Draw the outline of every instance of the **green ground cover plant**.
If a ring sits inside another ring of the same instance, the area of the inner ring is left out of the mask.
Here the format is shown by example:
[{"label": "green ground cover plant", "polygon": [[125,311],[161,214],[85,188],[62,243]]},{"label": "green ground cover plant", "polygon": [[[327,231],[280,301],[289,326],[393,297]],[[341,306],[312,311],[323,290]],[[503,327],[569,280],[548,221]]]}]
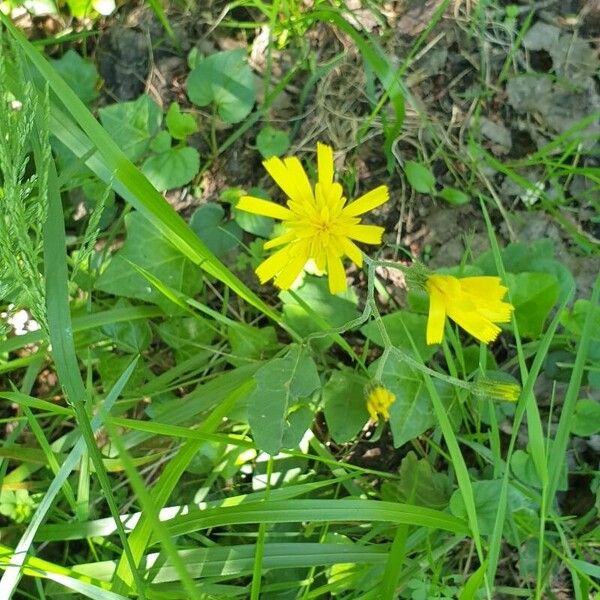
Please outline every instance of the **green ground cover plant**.
[{"label": "green ground cover plant", "polygon": [[364,599],[595,598],[600,590],[598,441],[600,432],[600,252],[598,241],[598,60],[589,31],[590,12],[489,1],[410,3],[239,0],[233,3],[0,2],[0,478],[0,598],[179,599],[183,598]]}]

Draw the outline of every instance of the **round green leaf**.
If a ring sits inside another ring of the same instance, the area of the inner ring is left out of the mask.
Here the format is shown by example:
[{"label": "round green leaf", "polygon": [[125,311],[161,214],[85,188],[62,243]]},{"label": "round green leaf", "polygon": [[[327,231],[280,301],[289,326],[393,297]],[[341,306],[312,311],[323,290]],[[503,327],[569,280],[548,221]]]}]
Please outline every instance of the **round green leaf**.
[{"label": "round green leaf", "polygon": [[354,439],[369,418],[364,392],[364,388],[368,381],[364,376],[349,369],[335,370],[328,382],[323,386],[322,393],[323,410],[329,431],[333,439],[338,443],[345,443]]},{"label": "round green leaf", "polygon": [[59,59],[49,61],[82,101],[86,104],[90,104],[97,96],[99,76],[95,65],[91,62],[86,60],[73,50],[69,50]]},{"label": "round green leaf", "polygon": [[405,174],[409,183],[417,192],[424,193],[435,193],[435,178],[429,168],[420,163],[413,161],[407,161],[405,165]]},{"label": "round green leaf", "polygon": [[193,116],[187,113],[182,113],[178,103],[173,102],[168,109],[166,116],[166,125],[172,137],[179,140],[184,140],[190,135],[198,131],[198,126]]},{"label": "round green leaf", "polygon": [[265,159],[274,156],[282,156],[289,148],[290,144],[289,135],[285,131],[276,129],[267,125],[257,134],[256,142],[258,150]]},{"label": "round green leaf", "polygon": [[144,163],[142,167],[143,172],[157,190],[162,191],[179,187],[189,183],[198,172],[200,166],[199,159],[199,155],[196,149],[189,147],[182,148],[173,148],[160,154],[149,157]]},{"label": "round green leaf", "polygon": [[188,96],[193,103],[199,106],[204,106],[214,103],[221,118],[228,123],[235,123],[244,119],[250,112],[255,102],[254,78],[252,72],[245,61],[246,53],[244,49],[236,49],[216,53],[198,62],[190,74],[187,81],[187,90]]},{"label": "round green leaf", "polygon": [[578,401],[571,425],[571,432],[578,436],[587,437],[600,432],[600,403],[590,399],[582,399]]},{"label": "round green leaf", "polygon": [[135,101],[112,104],[99,110],[100,121],[109,134],[130,160],[134,162],[142,156],[147,150],[153,137],[158,133],[162,120],[162,112],[158,105],[147,95],[142,95]]},{"label": "round green leaf", "polygon": [[221,205],[214,203],[208,203],[198,208],[193,214],[190,222],[190,226],[202,240],[211,251],[217,256],[222,256],[237,246],[242,234],[240,227],[234,221],[224,222],[225,211]]},{"label": "round green leaf", "polygon": [[163,130],[159,132],[150,144],[150,148],[153,152],[157,153],[161,153],[166,152],[171,148],[172,139],[168,132]]}]

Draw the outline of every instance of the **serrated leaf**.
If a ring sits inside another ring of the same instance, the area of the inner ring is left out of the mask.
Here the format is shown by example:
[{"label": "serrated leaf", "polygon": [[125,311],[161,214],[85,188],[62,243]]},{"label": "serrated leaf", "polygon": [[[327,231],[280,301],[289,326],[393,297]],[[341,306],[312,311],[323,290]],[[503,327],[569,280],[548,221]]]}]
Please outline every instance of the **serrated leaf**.
[{"label": "serrated leaf", "polygon": [[96,289],[119,296],[136,298],[159,305],[166,311],[173,311],[175,305],[157,290],[133,267],[132,263],[146,270],[169,287],[188,295],[192,296],[201,289],[202,276],[199,268],[188,260],[164,238],[162,234],[139,213],[133,212],[125,217],[127,238],[123,246],[112,258],[108,266],[102,273],[96,283]]},{"label": "serrated leaf", "polygon": [[344,443],[354,439],[369,418],[364,391],[365,386],[368,382],[366,377],[349,369],[335,370],[332,375],[322,389],[322,404],[329,432],[334,440],[338,443]]},{"label": "serrated leaf", "polygon": [[[273,456],[284,447],[284,440],[288,448],[300,442],[296,419],[292,414],[302,408],[303,402],[320,387],[320,380],[314,361],[297,346],[292,346],[286,357],[270,360],[254,374],[256,386],[248,401],[248,419],[257,447]],[[289,431],[294,431],[295,439],[290,438]],[[303,411],[302,418],[307,412]]]},{"label": "serrated leaf", "polygon": [[221,205],[214,203],[208,203],[198,208],[193,214],[190,221],[190,226],[211,251],[217,256],[223,256],[235,248],[240,242],[242,235],[242,231],[235,221],[224,222],[225,212]]},{"label": "serrated leaf", "polygon": [[98,110],[101,123],[113,139],[130,160],[135,162],[147,151],[151,140],[159,131],[162,120],[162,111],[154,101],[147,95],[142,95],[136,101],[117,103]]},{"label": "serrated leaf", "polygon": [[280,156],[287,152],[290,146],[290,142],[288,133],[282,130],[276,129],[270,126],[265,126],[259,133],[256,138],[256,144],[259,151],[265,159],[275,156]]},{"label": "serrated leaf", "polygon": [[144,163],[142,167],[142,171],[157,190],[162,191],[180,187],[189,183],[199,171],[200,165],[199,154],[195,148],[187,147],[181,148],[172,148],[162,153],[149,157]]},{"label": "serrated leaf", "polygon": [[198,126],[193,116],[187,113],[182,113],[178,103],[173,102],[167,111],[165,121],[170,134],[174,138],[180,140],[184,140],[190,135],[198,131]]},{"label": "serrated leaf", "polygon": [[414,189],[418,192],[426,194],[427,193],[431,194],[435,192],[435,178],[429,168],[422,164],[414,161],[407,161],[404,168],[405,174],[410,185]]},{"label": "serrated leaf", "polygon": [[204,106],[214,103],[221,118],[228,123],[236,123],[244,119],[250,112],[255,102],[255,92],[253,75],[246,61],[246,51],[242,49],[235,49],[216,53],[198,62],[190,74],[187,81],[187,90],[188,96],[193,103],[199,106]]},{"label": "serrated leaf", "polygon": [[98,95],[98,90],[99,76],[95,64],[83,58],[75,51],[70,49],[59,59],[49,61],[56,70],[84,103],[89,105]]}]

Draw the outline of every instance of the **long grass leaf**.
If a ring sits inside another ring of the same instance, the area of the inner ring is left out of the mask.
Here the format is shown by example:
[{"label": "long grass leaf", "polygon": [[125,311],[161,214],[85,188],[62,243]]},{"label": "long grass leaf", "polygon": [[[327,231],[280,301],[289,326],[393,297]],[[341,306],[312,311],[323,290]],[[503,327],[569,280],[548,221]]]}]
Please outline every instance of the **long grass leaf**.
[{"label": "long grass leaf", "polygon": [[[51,106],[51,131],[80,158],[95,150],[86,163],[99,178],[111,186],[128,202],[148,219],[166,238],[174,246],[193,262],[226,285],[239,296],[277,323],[281,322],[281,316],[267,305],[220,262],[146,178],[130,161],[57,72],[10,21],[6,16],[0,13],[0,18],[31,63],[49,85],[55,96]],[[80,129],[56,105],[57,99],[63,104]]]}]

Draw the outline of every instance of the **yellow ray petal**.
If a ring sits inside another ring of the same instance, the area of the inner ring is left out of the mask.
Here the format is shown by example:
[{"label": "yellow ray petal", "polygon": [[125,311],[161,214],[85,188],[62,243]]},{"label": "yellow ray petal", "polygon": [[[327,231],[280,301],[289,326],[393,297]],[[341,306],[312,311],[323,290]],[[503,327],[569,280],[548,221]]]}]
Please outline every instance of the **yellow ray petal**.
[{"label": "yellow ray petal", "polygon": [[289,264],[290,256],[289,246],[286,246],[279,250],[265,260],[256,268],[255,272],[262,284],[274,277],[284,269]]},{"label": "yellow ray petal", "polygon": [[344,208],[344,215],[349,216],[357,216],[374,209],[384,203],[389,199],[389,192],[387,186],[382,185],[364,194]]},{"label": "yellow ray petal", "polygon": [[348,237],[341,236],[338,240],[342,247],[344,252],[359,268],[362,267],[363,261],[363,256],[361,251]]},{"label": "yellow ray petal", "polygon": [[296,243],[289,255],[288,261],[285,266],[285,267],[274,280],[274,284],[283,290],[288,290],[302,271],[309,257],[308,254],[308,245],[305,243]]},{"label": "yellow ray petal", "polygon": [[500,332],[500,328],[482,315],[474,311],[466,311],[452,302],[446,308],[448,316],[467,332],[477,339],[487,344],[495,340]]},{"label": "yellow ray petal", "polygon": [[436,288],[428,286],[429,294],[429,312],[427,324],[426,341],[428,345],[441,343],[443,336],[446,313],[445,306],[444,297]]},{"label": "yellow ray petal", "polygon": [[263,248],[265,250],[277,247],[290,242],[294,240],[297,237],[294,231],[289,231],[268,241],[264,243]]},{"label": "yellow ray petal", "polygon": [[371,225],[366,225],[356,224],[348,227],[347,232],[348,237],[357,241],[370,244],[380,244],[385,229],[382,227]]},{"label": "yellow ray petal", "polygon": [[459,282],[463,290],[468,293],[483,298],[501,300],[507,292],[507,288],[501,285],[501,280],[499,277],[491,276],[478,276],[474,277],[467,277],[459,279]]},{"label": "yellow ray petal", "polygon": [[275,182],[289,198],[296,200],[300,200],[297,186],[290,176],[287,167],[281,159],[277,157],[272,157],[262,162],[264,167]]},{"label": "yellow ray petal", "polygon": [[237,203],[236,208],[243,211],[251,213],[283,220],[287,220],[293,218],[294,214],[287,208],[273,202],[250,196],[242,196]]},{"label": "yellow ray petal", "polygon": [[478,307],[478,312],[486,318],[494,322],[501,323],[506,323],[510,322],[512,313],[514,308],[511,304],[502,302],[494,302],[496,301],[482,304]]},{"label": "yellow ray petal", "polygon": [[329,285],[329,289],[332,294],[336,294],[345,291],[347,287],[344,267],[340,257],[328,246],[327,253],[327,268]]},{"label": "yellow ray petal", "polygon": [[284,159],[285,168],[287,168],[288,176],[297,191],[296,197],[292,197],[293,199],[303,203],[314,204],[314,198],[311,185],[307,175],[301,163],[297,157],[288,157]]},{"label": "yellow ray petal", "polygon": [[317,142],[318,179],[319,183],[324,187],[324,192],[326,192],[333,181],[334,172],[333,149],[328,145]]},{"label": "yellow ray petal", "polygon": [[452,297],[458,297],[462,295],[462,292],[459,284],[459,280],[455,277],[448,275],[433,274],[428,276],[426,284],[427,289],[431,294],[435,289],[443,298]]}]

